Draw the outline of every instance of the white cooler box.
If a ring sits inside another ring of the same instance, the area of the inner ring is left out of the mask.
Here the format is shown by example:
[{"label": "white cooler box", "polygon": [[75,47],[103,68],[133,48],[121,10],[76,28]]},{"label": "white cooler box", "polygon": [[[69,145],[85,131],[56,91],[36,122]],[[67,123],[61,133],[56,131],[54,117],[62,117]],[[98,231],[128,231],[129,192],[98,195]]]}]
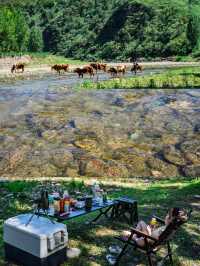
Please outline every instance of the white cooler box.
[{"label": "white cooler box", "polygon": [[55,222],[54,224],[48,219],[44,217],[40,217],[34,216],[31,222],[26,226],[27,223],[32,214],[24,214],[11,218],[5,221],[4,226],[4,233],[5,255],[6,259],[17,263],[21,265],[28,266],[56,266],[62,264],[66,259],[66,248],[68,241],[68,235],[66,225],[59,223]]}]

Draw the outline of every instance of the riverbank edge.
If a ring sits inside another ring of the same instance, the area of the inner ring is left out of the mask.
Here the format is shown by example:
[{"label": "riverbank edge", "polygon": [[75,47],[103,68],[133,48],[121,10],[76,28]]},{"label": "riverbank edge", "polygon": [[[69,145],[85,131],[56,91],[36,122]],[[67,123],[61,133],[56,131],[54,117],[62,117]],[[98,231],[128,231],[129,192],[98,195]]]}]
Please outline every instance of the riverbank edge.
[{"label": "riverbank edge", "polygon": [[[43,77],[51,75],[59,76],[57,73],[51,71],[51,66],[49,65],[41,65],[37,67],[33,66],[27,66],[27,68],[24,73],[16,73],[12,74],[10,71],[10,67],[7,66],[7,67],[0,69],[0,84],[7,84],[5,83],[11,84],[17,82],[15,81],[23,80],[27,80],[45,78]],[[143,66],[144,69],[168,69],[190,67],[200,67],[200,62],[177,62],[165,61],[159,62],[143,62],[139,63]],[[64,74],[60,75],[61,77],[64,76],[71,75],[73,74],[73,70],[77,67],[82,67],[88,65],[84,62],[79,65],[75,64],[71,64],[69,72]],[[108,67],[113,67],[125,65],[127,69],[131,69],[132,63],[107,63]]]}]

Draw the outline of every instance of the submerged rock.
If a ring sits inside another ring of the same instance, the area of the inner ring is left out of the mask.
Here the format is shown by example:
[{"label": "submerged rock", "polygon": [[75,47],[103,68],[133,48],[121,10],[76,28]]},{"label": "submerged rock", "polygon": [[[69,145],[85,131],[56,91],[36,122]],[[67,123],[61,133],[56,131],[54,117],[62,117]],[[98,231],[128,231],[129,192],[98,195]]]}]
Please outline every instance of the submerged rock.
[{"label": "submerged rock", "polygon": [[175,165],[171,164],[168,163],[163,161],[158,158],[157,158],[152,157],[147,160],[147,164],[151,170],[152,175],[156,177],[162,178],[167,177],[175,177],[180,175],[178,169]]},{"label": "submerged rock", "polygon": [[183,173],[184,171],[185,176],[190,177],[199,177],[200,175],[200,164],[198,165],[193,165],[185,166],[183,169]]},{"label": "submerged rock", "polygon": [[[199,173],[200,155],[199,116],[199,110],[200,100],[199,95],[191,96],[191,90],[186,91],[160,90],[109,90],[87,91],[64,90],[54,87],[50,96],[56,96],[56,101],[43,98],[39,95],[47,95],[38,89],[39,96],[31,93],[29,98],[27,91],[22,92],[20,87],[20,97],[15,97],[15,101],[8,104],[0,100],[1,119],[0,124],[0,168],[0,175],[38,176],[79,176],[77,175],[120,177],[147,177],[152,176],[159,178],[178,176],[182,174],[194,176]],[[10,94],[9,101],[13,99]],[[12,103],[15,108],[10,108]],[[2,114],[7,114],[4,118]]]},{"label": "submerged rock", "polygon": [[174,146],[166,146],[168,147],[164,147],[163,152],[163,156],[165,160],[173,164],[180,166],[182,166],[186,164],[185,160],[183,156],[180,151],[176,150]]}]

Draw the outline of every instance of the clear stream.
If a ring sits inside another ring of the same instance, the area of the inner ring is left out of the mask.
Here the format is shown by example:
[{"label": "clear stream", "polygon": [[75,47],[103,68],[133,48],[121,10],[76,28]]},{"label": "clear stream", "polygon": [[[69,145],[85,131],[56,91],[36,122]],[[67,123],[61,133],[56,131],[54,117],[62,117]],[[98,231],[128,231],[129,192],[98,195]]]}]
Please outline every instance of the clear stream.
[{"label": "clear stream", "polygon": [[[200,89],[173,90],[175,89],[159,90],[136,89],[128,90],[73,90],[77,83],[84,81],[73,75],[62,76],[50,75],[39,79],[19,81],[14,84],[0,84],[0,176],[29,176],[33,177],[46,176],[75,176],[79,175],[120,177],[131,176],[153,176],[157,178],[162,178],[168,176],[199,176],[200,169]],[[146,70],[145,74],[156,73],[161,70]],[[100,74],[99,80],[106,80],[108,75]]]}]

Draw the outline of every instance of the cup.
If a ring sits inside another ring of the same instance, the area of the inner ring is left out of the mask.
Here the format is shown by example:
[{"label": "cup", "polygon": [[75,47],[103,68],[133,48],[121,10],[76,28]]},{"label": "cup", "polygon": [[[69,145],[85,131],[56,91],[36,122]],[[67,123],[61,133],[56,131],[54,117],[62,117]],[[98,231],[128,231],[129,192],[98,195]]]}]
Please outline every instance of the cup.
[{"label": "cup", "polygon": [[85,198],[85,209],[86,211],[90,211],[92,208],[92,196],[88,196],[86,197]]}]

